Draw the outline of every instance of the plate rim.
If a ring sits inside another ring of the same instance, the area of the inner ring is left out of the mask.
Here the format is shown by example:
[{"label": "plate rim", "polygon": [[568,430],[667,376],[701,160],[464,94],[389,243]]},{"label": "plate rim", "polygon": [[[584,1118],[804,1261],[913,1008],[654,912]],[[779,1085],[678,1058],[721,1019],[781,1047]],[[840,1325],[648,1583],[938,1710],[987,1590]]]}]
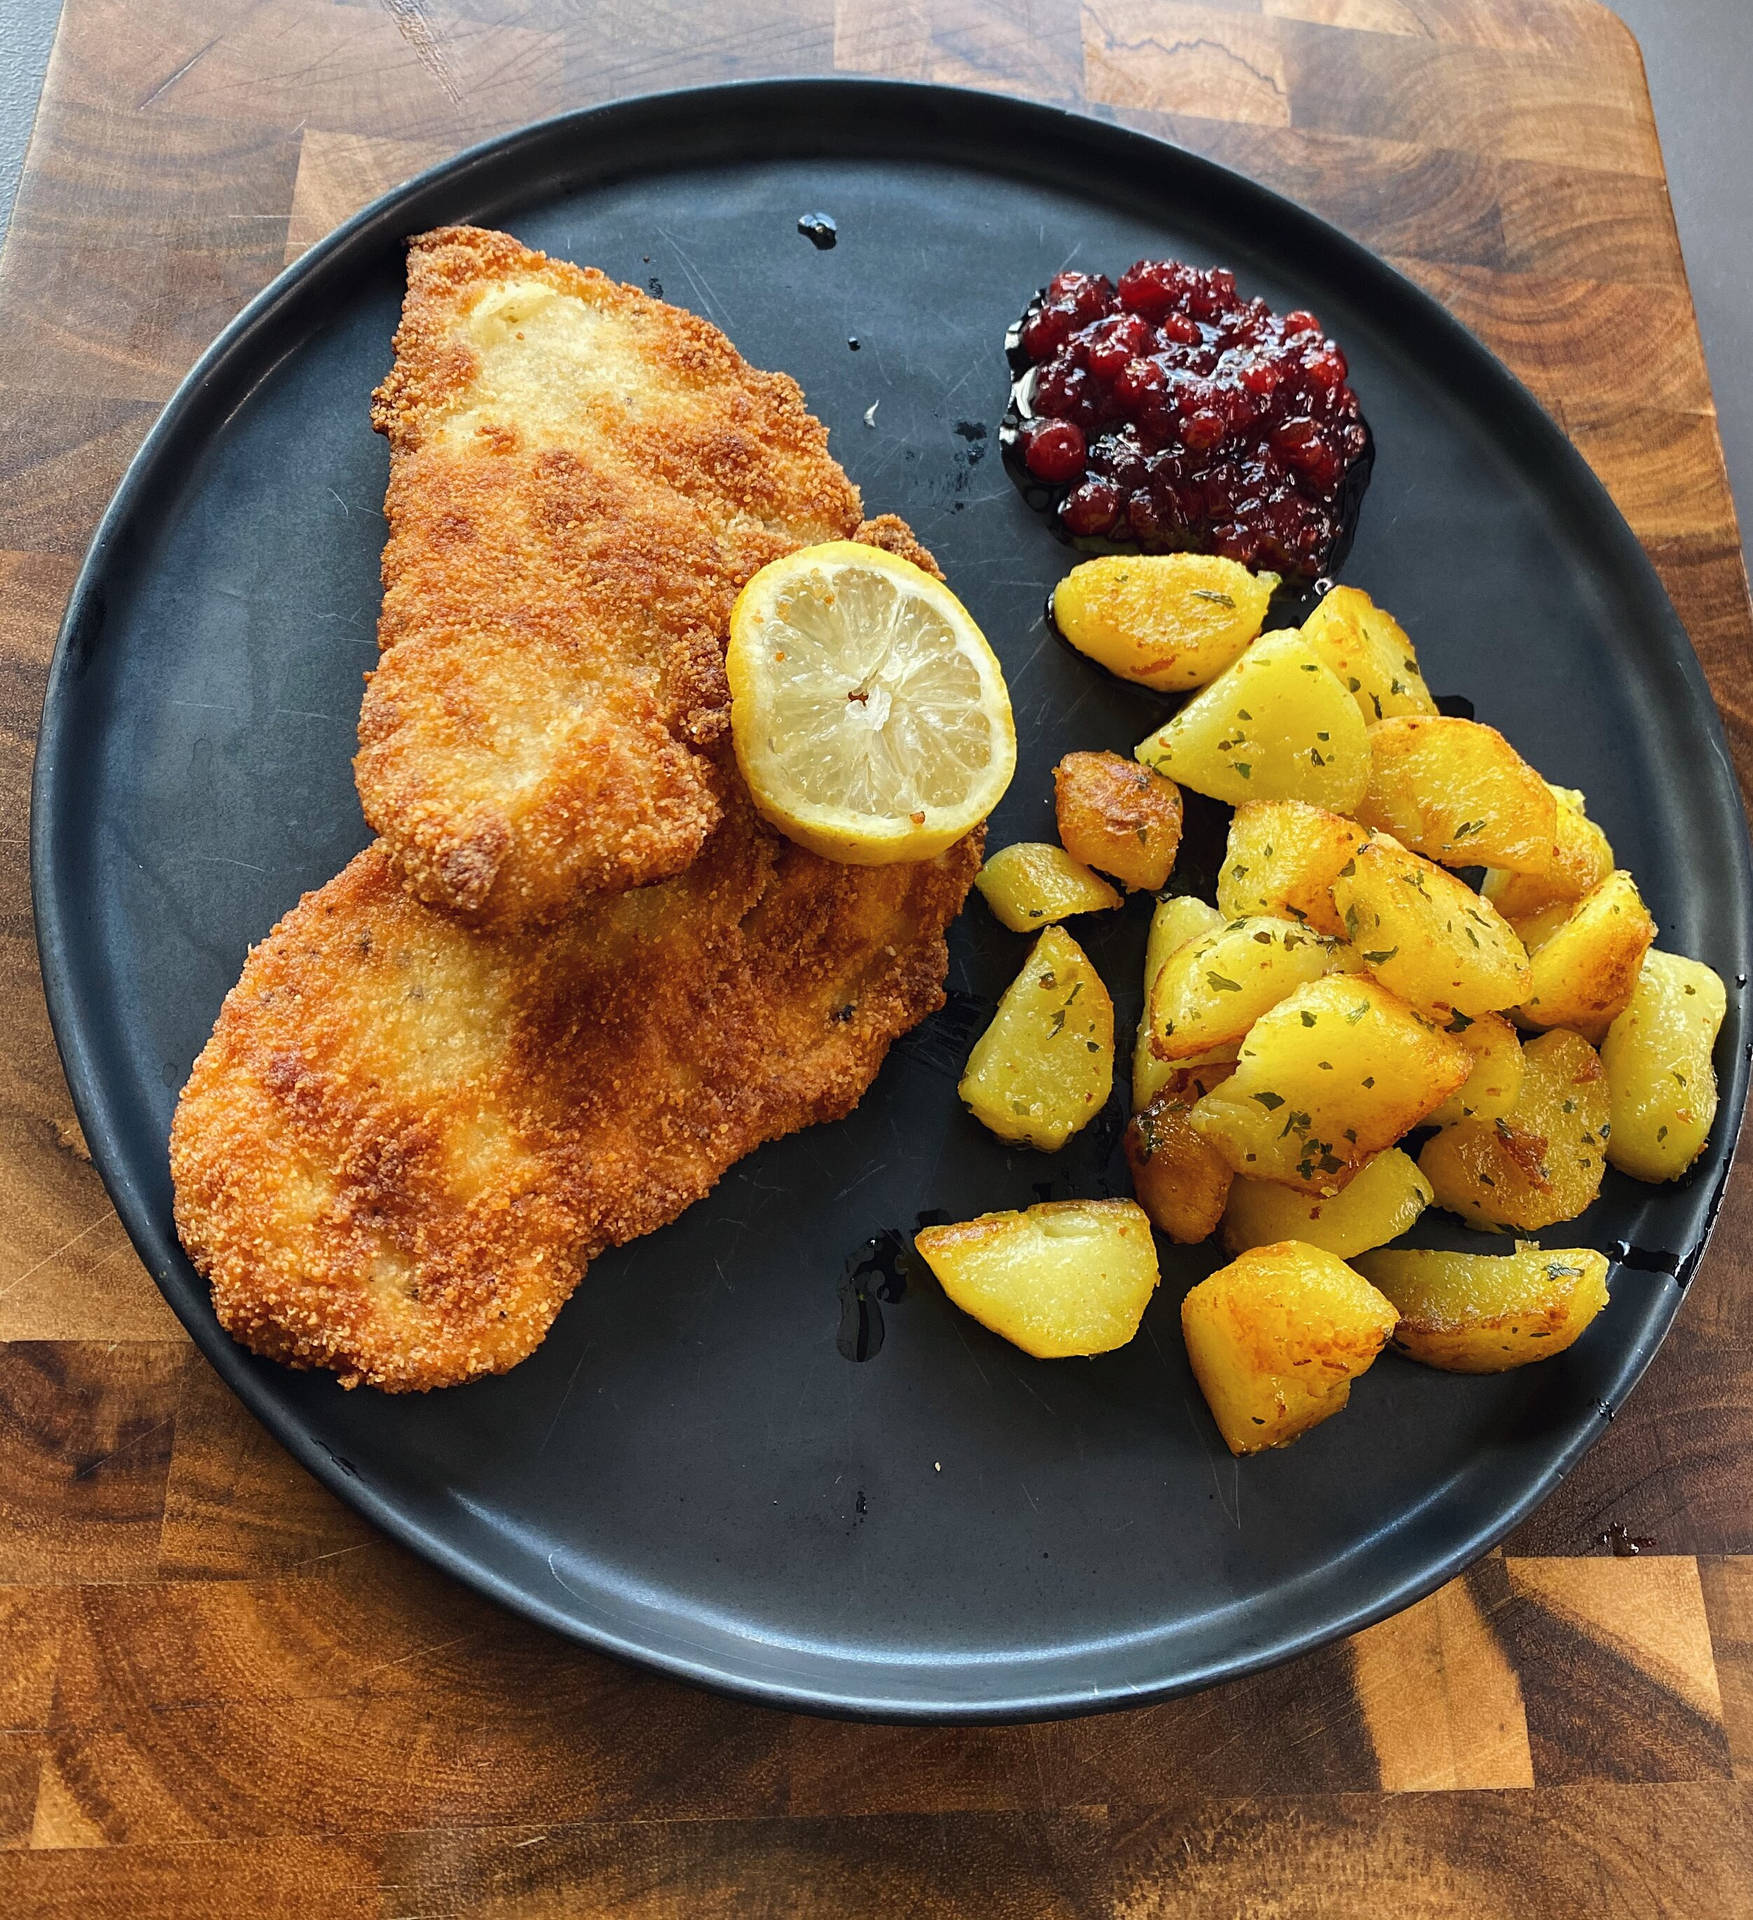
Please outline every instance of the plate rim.
[{"label": "plate rim", "polygon": [[[1027,95],[877,77],[816,75],[732,80],[651,92],[566,110],[480,140],[423,169],[362,208],[279,271],[218,334],[174,389],[123,472],[79,566],[49,664],[32,772],[29,847],[31,898],[44,993],[59,1058],[96,1169],[142,1263],[210,1365],[297,1462],[384,1533],[476,1591],[563,1637],[712,1690],[785,1710],[894,1723],[997,1724],[1118,1710],[1242,1678],[1336,1642],[1411,1605],[1477,1561],[1544,1501],[1602,1433],[1669,1333],[1692,1271],[1707,1250],[1734,1161],[1748,1078],[1745,1050],[1735,1049],[1716,1119],[1722,1157],[1702,1227],[1659,1325],[1627,1350],[1607,1402],[1561,1446],[1546,1470],[1441,1555],[1336,1615],[1147,1684],[935,1697],[799,1685],[753,1666],[674,1652],[548,1603],[407,1514],[318,1440],[208,1311],[184,1310],[164,1268],[185,1259],[172,1222],[157,1217],[136,1184],[111,1119],[102,1070],[93,1059],[69,955],[78,930],[54,872],[64,740],[84,637],[103,611],[103,583],[162,453],[207,400],[209,384],[343,255],[394,239],[402,210],[436,194],[462,200],[472,175],[571,135],[595,158],[617,122],[731,107],[743,159],[810,149],[750,140],[751,105],[805,94],[882,104],[882,111],[956,112],[1033,124],[1079,142],[1155,150],[1158,162],[1189,170],[1337,251],[1341,262],[1412,311],[1443,345],[1445,360],[1469,362],[1506,387],[1577,495],[1593,501],[1618,550],[1615,558],[1656,595],[1686,645],[1679,669],[1704,697],[1710,751],[1736,785],[1719,706],[1691,639],[1642,545],[1583,456],[1517,375],[1438,301],[1388,261],[1291,197],[1155,133]],[[1734,884],[1744,906],[1753,895],[1753,853],[1743,804]],[[1030,1649],[991,1661],[1001,1671],[1039,1669],[1048,1655]],[[929,1659],[882,1660],[867,1652],[864,1667],[918,1671]],[[257,380],[281,356],[248,361]],[[1002,164],[1020,175],[1031,171],[1007,151]],[[765,124],[778,133],[784,114],[772,111]],[[843,1650],[828,1657],[850,1669]]]}]

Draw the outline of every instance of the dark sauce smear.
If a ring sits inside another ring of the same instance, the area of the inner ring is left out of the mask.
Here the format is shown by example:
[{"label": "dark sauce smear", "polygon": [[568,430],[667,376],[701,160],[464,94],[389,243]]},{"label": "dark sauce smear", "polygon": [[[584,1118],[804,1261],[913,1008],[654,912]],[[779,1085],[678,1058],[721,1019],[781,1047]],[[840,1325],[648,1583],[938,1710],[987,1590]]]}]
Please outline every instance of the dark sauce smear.
[{"label": "dark sauce smear", "polygon": [[1609,1549],[1615,1557],[1635,1557],[1654,1548],[1657,1543],[1653,1537],[1633,1536],[1622,1523],[1614,1522],[1603,1532],[1595,1536],[1595,1544]]},{"label": "dark sauce smear", "polygon": [[797,230],[819,250],[831,250],[837,244],[837,225],[833,218],[821,211],[800,216],[797,222]]},{"label": "dark sauce smear", "polygon": [[1063,272],[1035,297],[1004,340],[1013,382],[999,437],[1007,470],[1025,498],[1073,546],[1084,552],[1212,552],[1301,582],[1338,570],[1351,544],[1374,459],[1374,440],[1349,383],[1345,356],[1310,313],[1274,315],[1263,301],[1239,298],[1232,273],[1140,260],[1114,285],[1105,276]]},{"label": "dark sauce smear", "polygon": [[[905,1297],[915,1258],[911,1235],[896,1226],[878,1230],[848,1257],[838,1291],[840,1311],[835,1343],[841,1356],[853,1362],[866,1362],[882,1350],[886,1332],[882,1306],[897,1304]],[[916,1216],[916,1229],[949,1222],[951,1216],[941,1209],[925,1209]]]},{"label": "dark sauce smear", "polygon": [[1608,1258],[1618,1265],[1637,1271],[1657,1273],[1679,1278],[1686,1263],[1680,1255],[1669,1251],[1637,1247],[1622,1240],[1615,1240],[1606,1250]]},{"label": "dark sauce smear", "polygon": [[856,1264],[857,1255],[847,1261],[848,1270],[839,1285],[840,1312],[835,1345],[843,1358],[856,1362],[864,1362],[874,1357],[882,1348],[886,1331],[876,1286],[867,1277],[868,1261]]}]

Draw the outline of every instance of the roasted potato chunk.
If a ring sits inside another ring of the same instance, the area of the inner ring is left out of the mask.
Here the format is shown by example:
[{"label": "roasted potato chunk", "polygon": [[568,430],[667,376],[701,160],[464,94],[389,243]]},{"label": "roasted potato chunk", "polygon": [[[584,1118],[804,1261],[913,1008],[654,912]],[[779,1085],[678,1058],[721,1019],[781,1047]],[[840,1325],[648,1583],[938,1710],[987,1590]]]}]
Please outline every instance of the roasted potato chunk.
[{"label": "roasted potato chunk", "polygon": [[1508,1115],[1492,1120],[1469,1119],[1444,1129],[1424,1146],[1418,1164],[1432,1184],[1436,1204],[1489,1231],[1535,1231],[1576,1217],[1596,1198],[1603,1176],[1610,1115],[1607,1079],[1594,1049],[1575,1032],[1555,1031],[1540,1036],[1523,1047],[1524,1076],[1520,1095]]},{"label": "roasted potato chunk", "polygon": [[1577,901],[1607,878],[1615,868],[1613,851],[1602,829],[1587,817],[1584,796],[1579,790],[1550,787],[1556,806],[1556,828],[1553,863],[1543,873],[1524,874],[1488,869],[1482,890],[1508,921],[1519,921],[1559,901]]},{"label": "roasted potato chunk", "polygon": [[958,1092],[975,1116],[1000,1138],[1054,1151],[1100,1111],[1112,1087],[1114,1057],[1114,1020],[1111,996],[1087,956],[1063,929],[1052,926],[1041,935],[1019,975],[1002,998],[993,1020],[972,1050]]},{"label": "roasted potato chunk", "polygon": [[1254,575],[1235,562],[1213,556],[1174,553],[1154,556],[1116,555],[1085,561],[1074,568],[1053,593],[1052,612],[1056,626],[1070,644],[1114,674],[1164,692],[1182,691],[1206,684],[1233,662],[1260,632],[1278,575]]},{"label": "roasted potato chunk", "polygon": [[1360,1255],[1356,1267],[1398,1310],[1400,1318],[1392,1338],[1395,1348],[1431,1367],[1466,1373],[1495,1373],[1549,1358],[1573,1344],[1607,1302],[1607,1259],[1589,1249],[1544,1250],[1528,1245],[1507,1256],[1416,1250],[1384,1250]]},{"label": "roasted potato chunk", "polygon": [[1147,938],[1144,985],[1146,993],[1169,955],[1191,940],[1222,927],[1225,917],[1214,907],[1192,895],[1173,895],[1159,901],[1153,911]]},{"label": "roasted potato chunk", "polygon": [[1376,842],[1362,846],[1336,877],[1331,892],[1349,942],[1376,979],[1414,1007],[1427,1011],[1457,1009],[1473,1017],[1514,1005],[1528,993],[1531,976],[1524,945],[1494,907],[1441,867],[1397,846]]},{"label": "roasted potato chunk", "polygon": [[1141,1208],[1131,1201],[1112,1199],[1041,1203],[1022,1212],[991,1213],[968,1222],[924,1228],[915,1237],[915,1247],[954,1303],[999,1336],[1040,1359],[1093,1355],[1122,1346],[1133,1337],[1158,1279],[1158,1264],[1149,1221]]},{"label": "roasted potato chunk", "polygon": [[1346,1189],[1332,1197],[1314,1197],[1274,1182],[1239,1178],[1230,1186],[1222,1220],[1222,1241],[1231,1255],[1286,1240],[1298,1240],[1347,1260],[1366,1250],[1382,1246],[1410,1228],[1433,1198],[1430,1185],[1409,1156],[1397,1148],[1388,1148],[1362,1165]]},{"label": "roasted potato chunk", "polygon": [[1128,888],[1155,891],[1163,888],[1173,868],[1182,832],[1182,801],[1178,787],[1149,769],[1110,752],[1076,752],[1063,757],[1054,771],[1057,826],[1063,847],[1074,860],[1118,879]]},{"label": "roasted potato chunk", "polygon": [[1222,1216],[1233,1177],[1230,1167],[1195,1133],[1189,1121],[1192,1102],[1231,1069],[1206,1069],[1213,1078],[1195,1088],[1183,1084],[1200,1071],[1193,1068],[1176,1076],[1183,1085],[1167,1085],[1129,1123],[1122,1140],[1137,1200],[1157,1228],[1182,1244],[1193,1244],[1208,1238]]},{"label": "roasted potato chunk", "polygon": [[1612,1022],[1630,1003],[1644,958],[1658,931],[1629,873],[1618,869],[1553,925],[1551,908],[1523,923],[1531,966],[1531,991],[1515,1013],[1522,1025],[1538,1029],[1571,1027],[1598,1045]]},{"label": "roasted potato chunk", "polygon": [[1149,1002],[1151,986],[1167,956],[1188,940],[1222,925],[1223,917],[1214,908],[1193,896],[1174,896],[1160,902],[1154,910],[1148,935],[1144,974],[1144,1003],[1137,1029],[1133,1062],[1133,1110],[1140,1111],[1176,1070],[1176,1063],[1159,1059],[1151,1050]]},{"label": "roasted potato chunk", "polygon": [[1033,931],[1077,914],[1119,908],[1122,897],[1113,887],[1057,845],[1025,842],[1007,846],[989,858],[976,876],[975,884],[1000,922],[1013,931]]},{"label": "roasted potato chunk", "polygon": [[1264,636],[1135,750],[1136,759],[1179,784],[1236,806],[1252,799],[1302,799],[1344,814],[1353,810],[1368,781],[1370,760],[1364,722],[1346,689],[1294,629]]},{"label": "roasted potato chunk", "polygon": [[1329,591],[1301,627],[1304,637],[1352,694],[1367,722],[1408,714],[1433,714],[1438,710],[1422,676],[1410,640],[1398,623],[1359,589],[1340,586]]},{"label": "roasted potato chunk", "polygon": [[1258,1017],[1298,987],[1332,970],[1338,945],[1292,920],[1256,916],[1225,924],[1184,944],[1166,959],[1154,978],[1147,1003],[1154,1053],[1168,1061],[1187,1060],[1219,1048],[1237,1045]]},{"label": "roasted potato chunk", "polygon": [[1464,1119],[1490,1120],[1510,1113],[1519,1097],[1524,1073],[1520,1039],[1514,1026],[1500,1015],[1489,1013],[1472,1018],[1452,1010],[1446,1020],[1438,1019],[1445,1031],[1454,1034],[1473,1056],[1473,1068],[1466,1083],[1427,1118],[1427,1124],[1446,1128]]},{"label": "roasted potato chunk", "polygon": [[1226,1444],[1236,1456],[1285,1445],[1346,1406],[1351,1382],[1371,1365],[1398,1319],[1391,1302],[1344,1263],[1316,1246],[1289,1241],[1249,1250],[1193,1288],[1182,1302],[1182,1329],[1194,1374]]},{"label": "roasted potato chunk", "polygon": [[1656,1182],[1678,1178],[1701,1153],[1716,1113],[1719,1095],[1711,1057],[1727,1006],[1723,980],[1705,964],[1651,948],[1645,955],[1631,1000],[1610,1026],[1600,1052],[1608,1087],[1611,1127],[1606,1156],[1612,1165],[1640,1180]]},{"label": "roasted potato chunk", "polygon": [[1524,873],[1546,872],[1554,858],[1557,806],[1551,789],[1495,728],[1443,715],[1413,715],[1386,720],[1369,729],[1370,767],[1365,794],[1353,810],[1363,825],[1389,833],[1411,850],[1448,866],[1486,865]]},{"label": "roasted potato chunk", "polygon": [[1231,1167],[1246,1178],[1273,1180],[1319,1196],[1340,1192],[1366,1161],[1388,1147],[1465,1082],[1473,1059],[1457,1038],[1439,1031],[1376,982],[1357,976],[1331,976],[1298,989],[1259,1019],[1240,1047],[1236,1073],[1195,1104],[1191,1124]]},{"label": "roasted potato chunk", "polygon": [[1333,881],[1369,835],[1352,821],[1300,800],[1249,802],[1237,808],[1231,822],[1225,859],[1217,880],[1217,906],[1226,918],[1237,919],[1258,913],[1300,919],[1317,932],[1340,937],[1344,929],[1332,896]]}]

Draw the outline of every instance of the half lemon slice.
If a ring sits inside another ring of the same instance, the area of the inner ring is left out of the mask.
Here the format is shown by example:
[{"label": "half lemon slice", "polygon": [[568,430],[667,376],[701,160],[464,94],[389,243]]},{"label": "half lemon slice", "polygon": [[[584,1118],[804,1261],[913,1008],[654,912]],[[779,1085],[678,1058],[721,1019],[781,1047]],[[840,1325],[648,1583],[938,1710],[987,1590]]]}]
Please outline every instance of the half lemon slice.
[{"label": "half lemon slice", "polygon": [[904,558],[855,542],[833,542],[799,550],[762,568],[744,587],[732,611],[727,659],[734,751],[757,808],[779,830],[817,855],[853,865],[878,865],[933,857],[980,823],[1000,800],[1014,772],[1016,749],[1011,705],[1000,665],[975,622],[946,586]]}]

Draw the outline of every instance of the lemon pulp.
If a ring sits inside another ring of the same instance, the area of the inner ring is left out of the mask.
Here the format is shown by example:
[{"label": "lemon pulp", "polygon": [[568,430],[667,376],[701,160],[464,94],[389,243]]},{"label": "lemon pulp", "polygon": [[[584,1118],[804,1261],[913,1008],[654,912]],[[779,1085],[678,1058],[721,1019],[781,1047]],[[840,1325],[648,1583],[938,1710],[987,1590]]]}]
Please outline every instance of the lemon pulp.
[{"label": "lemon pulp", "polygon": [[819,854],[859,865],[922,859],[941,851],[984,819],[1008,786],[1015,762],[1014,726],[1001,669],[978,627],[947,587],[907,560],[859,543],[837,542],[801,550],[763,568],[746,586],[733,609],[727,667],[732,693],[732,730],[739,763],[759,811],[782,831]]}]

